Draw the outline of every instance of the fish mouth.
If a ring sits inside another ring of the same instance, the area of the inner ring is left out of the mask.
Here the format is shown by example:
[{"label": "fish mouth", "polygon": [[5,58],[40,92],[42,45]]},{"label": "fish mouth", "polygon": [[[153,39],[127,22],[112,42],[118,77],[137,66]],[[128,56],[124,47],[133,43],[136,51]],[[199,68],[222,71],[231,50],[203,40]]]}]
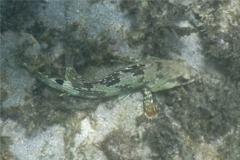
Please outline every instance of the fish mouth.
[{"label": "fish mouth", "polygon": [[177,81],[178,83],[183,85],[188,84],[193,82],[199,77],[199,73],[196,69],[192,67],[188,67],[187,70],[186,74],[177,78]]},{"label": "fish mouth", "polygon": [[199,74],[199,73],[197,69],[192,67],[189,67],[189,83],[190,83],[196,80],[197,78],[198,80]]}]

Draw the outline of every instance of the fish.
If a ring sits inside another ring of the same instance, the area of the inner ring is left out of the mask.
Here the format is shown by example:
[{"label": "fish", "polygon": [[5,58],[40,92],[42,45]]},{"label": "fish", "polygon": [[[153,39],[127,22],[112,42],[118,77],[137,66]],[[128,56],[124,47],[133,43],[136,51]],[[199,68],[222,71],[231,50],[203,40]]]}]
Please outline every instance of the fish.
[{"label": "fish", "polygon": [[182,60],[170,60],[162,59],[154,58],[156,59],[140,60],[121,69],[113,72],[102,79],[94,81],[86,81],[71,67],[66,68],[65,78],[61,79],[57,78],[50,78],[40,72],[35,71],[31,71],[38,80],[55,89],[73,96],[78,96],[78,97],[94,99],[99,98],[103,98],[116,96],[131,91],[142,89],[143,93],[143,97],[144,114],[149,118],[156,117],[157,113],[155,107],[152,96],[152,93],[161,91],[171,89],[175,87],[182,86],[193,82],[197,79],[198,75],[198,71],[194,68],[188,65]]}]

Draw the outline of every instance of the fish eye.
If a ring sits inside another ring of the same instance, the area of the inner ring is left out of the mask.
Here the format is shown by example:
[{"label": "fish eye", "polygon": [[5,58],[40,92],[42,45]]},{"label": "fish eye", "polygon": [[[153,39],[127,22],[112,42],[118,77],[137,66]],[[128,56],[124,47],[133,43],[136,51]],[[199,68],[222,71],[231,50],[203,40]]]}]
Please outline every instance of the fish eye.
[{"label": "fish eye", "polygon": [[64,81],[60,79],[56,79],[55,81],[60,85],[63,85]]},{"label": "fish eye", "polygon": [[182,76],[181,76],[177,78],[177,81],[180,83],[185,84],[183,83],[188,83],[189,81],[189,79]]}]

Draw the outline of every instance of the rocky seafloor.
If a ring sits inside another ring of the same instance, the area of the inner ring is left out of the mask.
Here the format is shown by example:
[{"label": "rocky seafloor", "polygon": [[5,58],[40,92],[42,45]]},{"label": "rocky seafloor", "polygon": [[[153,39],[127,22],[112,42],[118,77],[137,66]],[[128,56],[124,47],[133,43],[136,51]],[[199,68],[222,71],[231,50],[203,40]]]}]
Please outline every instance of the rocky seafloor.
[{"label": "rocky seafloor", "polygon": [[[1,107],[0,124],[1,139],[0,143],[1,159],[5,160],[12,159],[28,160],[37,159],[45,159],[58,160],[62,159],[103,160],[161,160],[169,159],[174,160],[220,160],[240,160],[240,30],[240,4],[239,0],[226,1],[222,0],[207,1],[203,0],[170,0],[166,1],[146,0],[102,0],[36,1],[0,0],[1,28],[0,73],[1,73],[0,90]],[[32,68],[52,77],[64,77],[65,69],[69,65],[74,66],[78,73],[88,80],[96,80],[126,65],[117,61],[115,57],[131,57],[135,59],[143,59],[150,56],[165,59],[183,59],[189,65],[198,70],[200,77],[194,83],[153,94],[154,102],[157,107],[158,116],[153,119],[148,119],[143,116],[143,96],[140,90],[116,97],[92,100],[74,97],[57,91],[43,84],[24,68],[22,64],[26,63]]]}]

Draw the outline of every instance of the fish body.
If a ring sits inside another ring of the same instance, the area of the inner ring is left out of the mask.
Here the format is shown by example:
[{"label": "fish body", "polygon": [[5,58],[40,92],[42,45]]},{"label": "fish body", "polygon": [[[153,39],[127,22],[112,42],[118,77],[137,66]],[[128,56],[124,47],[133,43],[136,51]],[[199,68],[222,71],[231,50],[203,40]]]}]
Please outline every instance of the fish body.
[{"label": "fish body", "polygon": [[[39,72],[34,72],[35,77],[47,85],[51,87],[74,96],[77,96],[85,98],[102,98],[114,96],[127,92],[134,90],[144,88],[144,97],[153,97],[149,95],[152,92],[156,92],[184,85],[193,82],[196,78],[198,74],[195,69],[187,65],[184,61],[180,60],[172,60],[154,59],[149,60],[143,60],[129,66],[120,70],[114,72],[110,74],[104,78],[96,81],[90,82],[84,81],[81,76],[76,73],[74,69],[68,68],[65,75],[65,79],[50,78],[46,76]],[[147,103],[151,103],[153,100],[144,99]]]},{"label": "fish body", "polygon": [[187,84],[192,82],[196,79],[197,71],[193,68],[187,65],[184,61],[178,60],[165,60],[160,59],[156,60],[152,60],[140,61],[136,64],[131,65],[121,70],[113,72],[104,78],[100,80],[93,82],[87,82],[80,79],[77,74],[68,74],[67,80],[54,78],[50,78],[46,76],[39,72],[34,73],[37,79],[48,85],[53,88],[67,93],[71,95],[86,98],[101,98],[115,96],[127,91],[146,87],[148,89],[152,92],[157,92],[163,90],[170,89],[179,86]]}]

